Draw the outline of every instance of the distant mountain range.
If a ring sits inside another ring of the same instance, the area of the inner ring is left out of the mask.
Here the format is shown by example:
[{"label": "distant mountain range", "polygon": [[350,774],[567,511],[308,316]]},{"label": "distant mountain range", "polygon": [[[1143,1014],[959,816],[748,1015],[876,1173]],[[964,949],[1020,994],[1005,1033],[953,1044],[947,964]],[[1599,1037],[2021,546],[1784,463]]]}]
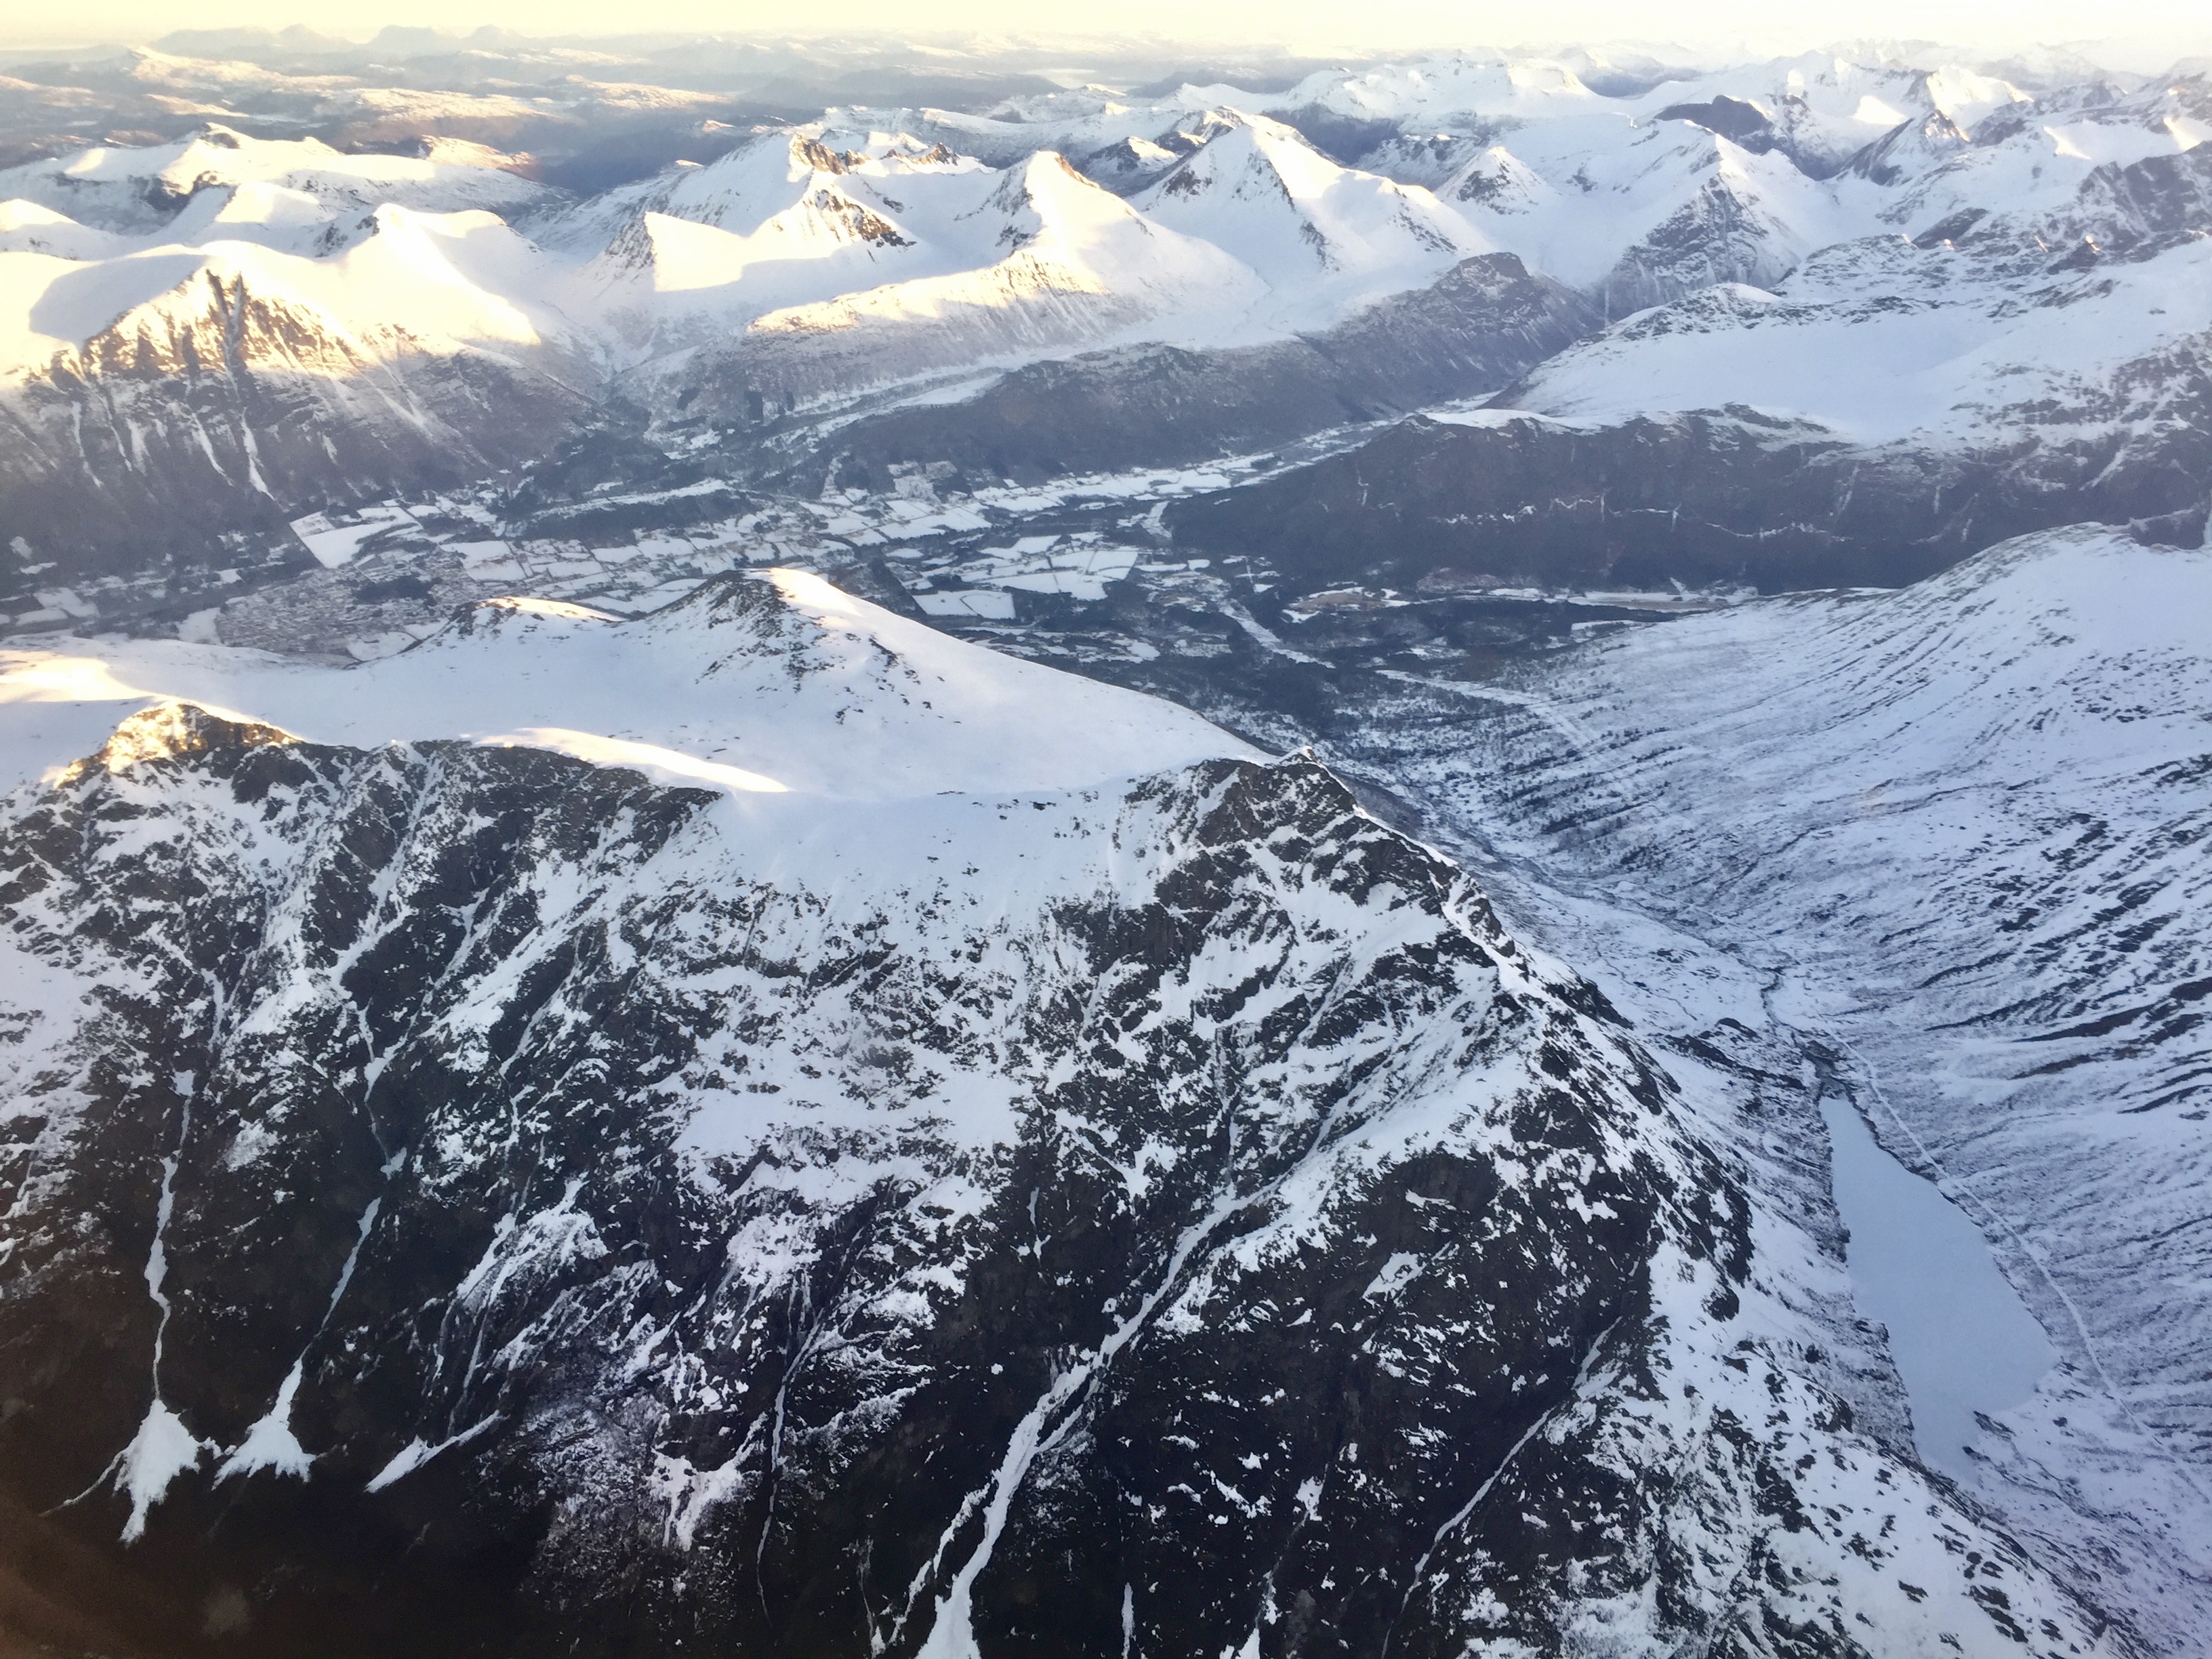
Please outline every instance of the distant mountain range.
[{"label": "distant mountain range", "polygon": [[[1008,97],[984,112],[840,107],[795,125],[701,129],[709,155],[584,198],[545,181],[559,170],[458,135],[468,125],[422,110],[406,155],[256,131],[296,123],[276,70],[141,54],[103,64],[90,82],[223,91],[222,113],[169,143],[75,145],[0,173],[0,244],[18,307],[3,343],[13,446],[0,465],[21,615],[37,588],[164,572],[173,588],[286,557],[289,519],[393,493],[486,482],[610,421],[675,465],[700,453],[740,479],[848,472],[883,488],[891,461],[1003,477],[1176,464],[1466,398],[1577,423],[1583,444],[1632,452],[1644,421],[1719,421],[1763,479],[1782,431],[1793,520],[1848,544],[1852,477],[1925,501],[1879,527],[1927,550],[1881,568],[1926,569],[2003,535],[2073,516],[2185,521],[2201,510],[2205,370],[2196,267],[2212,204],[2212,94],[2201,75],[2137,82],[2058,63],[2033,76],[1867,58],[1807,58],[1596,90],[1565,63],[1452,58],[1305,75],[1268,92],[1188,84],[1141,96],[1085,87]],[[1206,382],[1209,404],[1267,415],[1135,425],[1113,411],[1164,373]],[[1680,483],[1721,501],[1636,500],[1730,526],[1745,517],[1744,464],[1706,456]],[[1791,569],[1707,542],[1664,574],[1788,581]],[[1008,427],[1004,407],[1042,362],[1081,418]],[[1402,312],[1457,342],[1443,358],[1363,344]],[[1442,507],[1397,501],[1391,535],[1436,545]],[[72,97],[52,77],[9,94],[59,114]],[[1615,555],[1592,550],[1564,567],[1601,572]]]}]

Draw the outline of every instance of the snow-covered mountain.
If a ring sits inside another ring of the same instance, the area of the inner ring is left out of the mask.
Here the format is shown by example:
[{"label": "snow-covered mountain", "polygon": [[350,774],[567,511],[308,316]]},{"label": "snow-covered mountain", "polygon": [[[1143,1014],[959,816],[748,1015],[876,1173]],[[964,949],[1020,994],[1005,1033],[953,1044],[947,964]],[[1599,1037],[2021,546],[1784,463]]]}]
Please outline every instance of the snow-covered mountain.
[{"label": "snow-covered mountain", "polygon": [[[1389,570],[1416,579],[1433,571],[1603,585],[1741,581],[1765,587],[1911,580],[2014,534],[2086,520],[2133,525],[2148,538],[2194,544],[2205,523],[2212,368],[2203,266],[2212,224],[2212,158],[2188,125],[2203,86],[2178,81],[2095,102],[2054,94],[2056,122],[2036,124],[2036,103],[2002,102],[1966,137],[1929,144],[1923,126],[1905,125],[1825,183],[1708,134],[1700,142],[1793,178],[1808,209],[1787,235],[1717,177],[1703,199],[1742,232],[1739,252],[1787,267],[1759,284],[1707,267],[1686,295],[1626,318],[1558,353],[1479,410],[1454,410],[1302,474],[1267,480],[1184,518],[1188,533],[1221,550],[1267,548],[1305,563],[1321,533],[1343,574]],[[1462,164],[1511,217],[1535,224],[1554,210],[1550,183],[1496,146]],[[1656,233],[1625,256],[1607,283],[1670,238]]]},{"label": "snow-covered mountain", "polygon": [[[2202,374],[2182,368],[2203,354],[2212,318],[2203,295],[2208,243],[2193,237],[2166,251],[2100,269],[2095,259],[2041,272],[2031,293],[1986,276],[1986,262],[2002,250],[1889,241],[1848,244],[1824,252],[1771,291],[1740,285],[1720,288],[1632,319],[1547,362],[1509,395],[1510,405],[1553,416],[1603,420],[1746,405],[1771,418],[1813,422],[1839,437],[1870,446],[1906,441],[1929,452],[2010,445],[2063,409],[2063,442],[2104,430],[2118,439],[2172,429],[2194,405]],[[2160,374],[2155,359],[2184,371]]]},{"label": "snow-covered mountain", "polygon": [[[997,793],[1077,787],[1211,758],[1255,758],[1253,751],[1183,711],[982,651],[850,598],[804,573],[775,572],[767,586],[721,584],[670,609],[628,623],[585,607],[522,599],[494,600],[463,611],[437,635],[401,655],[347,672],[306,669],[281,657],[168,641],[124,646],[98,674],[28,667],[17,696],[74,708],[96,728],[112,727],[118,713],[107,702],[174,696],[282,725],[304,740],[366,749],[416,737],[482,743],[524,742],[605,760],[769,793],[896,801],[951,790]],[[36,780],[57,762],[51,751],[13,750],[6,787]]]},{"label": "snow-covered mountain", "polygon": [[1213,240],[1262,276],[1279,308],[1328,316],[1347,304],[1425,285],[1465,257],[1494,250],[1427,191],[1339,167],[1292,129],[1255,115],[1230,124],[1133,201],[1138,208],[1166,226]]},{"label": "snow-covered mountain", "polygon": [[[770,311],[945,270],[994,242],[998,225],[982,228],[958,251],[927,246],[913,215],[953,222],[972,216],[1000,181],[978,162],[938,149],[878,144],[884,154],[834,150],[817,138],[770,131],[702,167],[687,167],[582,204],[543,232],[545,242],[589,257],[579,283],[607,290],[602,303],[617,311],[634,307],[713,308],[713,323],[732,332]],[[950,198],[935,216],[921,204],[939,196]]]},{"label": "snow-covered mountain", "polygon": [[[779,406],[1121,343],[1238,346],[1336,322],[1378,301],[1434,283],[1485,244],[1426,193],[1336,167],[1291,131],[1257,117],[1221,123],[1227,148],[1205,147],[1139,203],[1115,197],[1047,150],[999,169],[895,135],[841,151],[808,131],[768,131],[719,158],[555,212],[548,191],[478,156],[343,156],[318,143],[262,141],[212,125],[189,142],[147,150],[94,149],[15,169],[0,252],[16,318],[0,332],[8,398],[27,442],[5,460],[20,534],[81,574],[155,552],[134,531],[168,498],[173,543],[398,489],[446,486],[511,465],[613,387],[664,412],[743,421]],[[1216,210],[1194,170],[1243,152],[1269,198],[1240,216]],[[534,232],[529,238],[480,204],[495,203]]]},{"label": "snow-covered mountain", "polygon": [[[2198,143],[2212,125],[2203,78],[2033,76],[1863,52],[1725,68],[1594,90],[1565,62],[1455,58],[1310,73],[1264,94],[1213,81],[1140,97],[1090,86],[1024,94],[981,112],[841,105],[811,123],[700,124],[705,155],[579,198],[533,179],[538,161],[435,133],[394,155],[207,122],[173,143],[69,149],[0,171],[9,399],[24,436],[6,487],[32,565],[115,573],[226,534],[264,544],[306,511],[499,474],[568,428],[642,422],[640,441],[672,458],[738,431],[718,465],[755,477],[834,473],[848,423],[921,404],[944,438],[913,463],[1059,471],[1183,461],[1274,425],[1162,422],[1153,444],[1002,441],[1004,377],[1048,362],[1088,386],[1130,378],[1102,354],[1196,352],[1227,406],[1261,405],[1308,341],[1389,332],[1392,313],[1458,315],[1466,261],[1507,254],[1617,325],[1552,362],[1555,337],[1512,361],[1522,331],[1505,316],[1464,318],[1481,372],[1423,373],[1412,356],[1325,349],[1298,369],[1287,435],[1486,392],[1535,368],[1506,401],[1533,414],[1609,423],[1747,408],[1868,453],[1850,463],[1902,477],[1942,451],[1945,491],[2032,445],[2020,500],[2104,488],[2071,513],[2157,519],[2184,509],[2197,401],[2193,238],[2212,222]],[[119,416],[150,394],[130,376],[189,362],[203,389]],[[272,319],[246,330],[220,321],[243,306]],[[1982,515],[2000,534],[2033,526],[1998,510]],[[2054,399],[2081,413],[2059,431],[2045,413]],[[226,87],[278,97],[243,70]]]},{"label": "snow-covered mountain", "polygon": [[[699,349],[672,362],[648,360],[635,378],[666,401],[720,386],[733,411],[745,386],[811,399],[947,370],[965,372],[1136,338],[1205,339],[1251,333],[1246,317],[1268,291],[1249,266],[1218,242],[1183,234],[1083,177],[1056,154],[1042,151],[1004,171],[958,161],[856,161],[835,187],[801,179],[802,202],[741,236],[655,215],[642,221],[652,308],[665,318],[653,343],[664,354],[672,341],[692,341]],[[727,162],[701,171],[695,203],[708,212],[727,211],[711,174]],[[801,143],[775,137],[763,147],[799,154]],[[617,240],[613,257],[626,258],[635,240]],[[617,308],[640,302],[610,295]]]},{"label": "snow-covered mountain", "polygon": [[[227,684],[232,712],[158,697],[94,753],[13,797],[5,836],[9,1122],[18,1160],[1,1303],[15,1410],[0,1430],[15,1491],[159,1552],[154,1604],[241,1576],[255,1641],[442,1651],[606,1619],[653,1652],[710,1640],[929,1654],[1042,1641],[1072,1651],[1556,1644],[1597,1621],[1645,1643],[1865,1640],[1885,1652],[2132,1652],[2129,1635],[1909,1461],[1893,1379],[1843,1314],[1832,1216],[1774,1207],[1720,1127],[1737,1109],[1721,1076],[1670,1079],[1594,988],[1516,943],[1458,870],[1370,817],[1310,759],[1267,763],[1182,712],[947,641],[801,577],[730,578],[640,623],[529,605],[477,610],[416,653],[349,675],[208,653],[173,666]],[[500,732],[362,746],[293,734],[443,726],[479,701]],[[115,698],[121,662],[72,688]]]},{"label": "snow-covered mountain", "polygon": [[547,269],[546,258],[490,212],[428,213],[388,205],[332,219],[301,191],[246,184],[210,186],[179,211],[173,229],[88,250],[84,227],[18,210],[0,322],[0,393],[11,440],[0,456],[0,487],[23,562],[63,563],[76,577],[221,553],[222,532],[281,525],[307,501],[373,499],[394,489],[461,483],[533,455],[588,405],[597,392],[596,354],[557,312],[532,296]]},{"label": "snow-covered mountain", "polygon": [[514,172],[512,158],[479,145],[447,138],[428,143],[422,156],[343,153],[316,139],[282,140],[258,137],[210,121],[181,142],[148,147],[99,145],[0,170],[0,199],[35,203],[87,225],[125,234],[166,234],[173,240],[198,240],[177,215],[191,204],[222,201],[224,190],[267,200],[304,198],[325,219],[389,205],[434,213],[479,210],[514,216],[548,206],[559,194]]}]

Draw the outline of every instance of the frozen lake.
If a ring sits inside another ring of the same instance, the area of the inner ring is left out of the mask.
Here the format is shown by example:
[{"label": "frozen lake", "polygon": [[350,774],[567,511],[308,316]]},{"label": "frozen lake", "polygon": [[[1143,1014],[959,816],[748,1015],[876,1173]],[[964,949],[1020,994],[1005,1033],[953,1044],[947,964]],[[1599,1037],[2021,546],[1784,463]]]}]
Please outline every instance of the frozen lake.
[{"label": "frozen lake", "polygon": [[2043,1328],[1999,1270],[1978,1226],[1930,1182],[1911,1173],[1882,1148],[1850,1102],[1831,1096],[1820,1106],[1832,1139],[1834,1199],[1850,1235],[1846,1261],[1863,1313],[1887,1327],[1891,1351],[1909,1395],[1917,1448],[1925,1464],[1965,1480],[1972,1479],[1973,1464],[1964,1450],[1979,1433],[1973,1413],[1996,1415],[2025,1402],[2059,1357]]}]

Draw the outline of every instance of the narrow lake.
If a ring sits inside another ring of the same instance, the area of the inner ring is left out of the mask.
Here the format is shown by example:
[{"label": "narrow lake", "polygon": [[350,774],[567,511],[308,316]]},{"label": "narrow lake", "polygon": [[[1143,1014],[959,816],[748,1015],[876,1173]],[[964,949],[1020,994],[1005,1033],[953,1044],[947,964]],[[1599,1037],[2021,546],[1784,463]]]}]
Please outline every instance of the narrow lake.
[{"label": "narrow lake", "polygon": [[1887,1326],[1893,1355],[1908,1394],[1919,1454],[1927,1465],[1966,1480],[1974,1467],[1964,1450],[1980,1434],[1972,1413],[1997,1414],[2025,1402],[2059,1357],[2045,1332],[1997,1267],[1981,1231],[1934,1184],[1911,1172],[1882,1148],[1849,1101],[1832,1095],[1820,1104],[1833,1148],[1832,1176],[1836,1203],[1850,1235],[1846,1263],[1863,1315]]}]

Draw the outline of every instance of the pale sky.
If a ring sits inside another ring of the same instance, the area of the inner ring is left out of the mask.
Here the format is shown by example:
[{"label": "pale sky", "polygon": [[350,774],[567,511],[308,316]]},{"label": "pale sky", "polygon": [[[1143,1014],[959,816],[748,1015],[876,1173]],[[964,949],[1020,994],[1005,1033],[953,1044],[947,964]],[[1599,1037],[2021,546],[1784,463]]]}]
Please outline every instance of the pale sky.
[{"label": "pale sky", "polygon": [[296,0],[213,0],[205,5],[178,5],[172,0],[85,0],[39,16],[28,5],[10,6],[0,26],[0,43],[25,45],[86,41],[147,41],[175,28],[305,24],[319,31],[364,39],[388,22],[463,31],[488,22],[541,37],[662,29],[785,37],[811,33],[1000,31],[1033,37],[1087,32],[1196,41],[1265,43],[1326,54],[1366,47],[1516,46],[1656,40],[1768,53],[1856,39],[1934,40],[1988,51],[2036,45],[2085,47],[2108,67],[2161,68],[2178,56],[2212,52],[2212,24],[2203,0],[2139,0],[2135,5],[2091,7],[2060,0],[1825,0],[1782,6],[1771,0],[1682,0],[1666,7],[1624,0],[1547,0],[1547,3],[1455,3],[1453,0],[1392,0],[1386,5],[1346,3],[1346,0],[1119,0],[1106,5],[1075,7],[1033,0],[837,0],[831,19],[779,3],[714,3],[708,0],[340,0],[307,9]]}]

